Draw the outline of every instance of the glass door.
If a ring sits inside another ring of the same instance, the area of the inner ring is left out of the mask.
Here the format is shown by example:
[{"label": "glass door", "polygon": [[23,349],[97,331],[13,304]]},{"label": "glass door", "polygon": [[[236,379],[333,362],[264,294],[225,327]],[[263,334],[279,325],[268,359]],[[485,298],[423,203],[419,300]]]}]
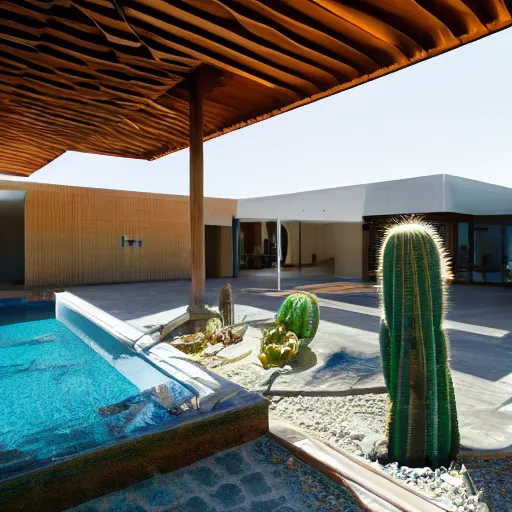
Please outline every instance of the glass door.
[{"label": "glass door", "polygon": [[456,255],[454,263],[454,277],[456,281],[466,282],[470,281],[471,256],[470,247],[470,226],[468,222],[459,222],[457,228],[457,242]]},{"label": "glass door", "polygon": [[512,226],[505,226],[504,255],[504,260],[503,279],[505,283],[512,283]]},{"label": "glass door", "polygon": [[503,247],[503,227],[499,225],[476,223],[474,230],[474,257],[473,282],[494,283],[499,283],[503,282],[503,259],[504,254]]}]

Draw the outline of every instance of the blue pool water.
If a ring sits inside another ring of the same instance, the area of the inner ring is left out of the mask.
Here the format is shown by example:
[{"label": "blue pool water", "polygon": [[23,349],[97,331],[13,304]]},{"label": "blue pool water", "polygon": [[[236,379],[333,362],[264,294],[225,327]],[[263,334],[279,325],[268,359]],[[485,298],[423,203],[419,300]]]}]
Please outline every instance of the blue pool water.
[{"label": "blue pool water", "polygon": [[[109,443],[118,438],[134,432],[141,426],[161,424],[171,420],[173,416],[155,400],[151,393],[142,391],[92,348],[54,317],[54,303],[24,304],[9,304],[5,307],[0,305],[0,479],[11,476],[18,471],[38,467],[42,461],[49,462]],[[192,396],[188,390],[173,382],[186,401]],[[162,382],[166,382],[167,377],[162,375]],[[134,354],[124,358],[139,357]],[[137,414],[143,418],[137,422]]]}]

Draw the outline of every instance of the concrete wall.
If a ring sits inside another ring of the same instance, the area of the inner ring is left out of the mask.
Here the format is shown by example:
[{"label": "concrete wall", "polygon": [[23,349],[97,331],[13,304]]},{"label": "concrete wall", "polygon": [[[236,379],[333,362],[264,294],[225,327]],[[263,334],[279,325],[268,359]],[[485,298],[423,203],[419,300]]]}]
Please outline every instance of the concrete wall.
[{"label": "concrete wall", "polygon": [[[333,257],[331,248],[328,243],[327,224],[315,223],[316,224],[301,223],[301,261],[304,265],[312,263],[312,255],[315,254],[317,262]],[[288,248],[287,257],[285,263],[288,265],[298,266],[299,262],[299,222],[284,222],[283,225],[288,231]]]},{"label": "concrete wall", "polygon": [[[312,255],[316,254],[316,262],[334,258],[335,262],[335,275],[340,277],[363,278],[363,238],[362,223],[301,223],[301,242],[302,264],[312,263]],[[299,222],[287,222],[283,224],[288,231],[289,243],[286,264],[297,266],[299,262],[299,239],[298,235],[299,227]]]},{"label": "concrete wall", "polygon": [[[64,286],[69,285],[176,279],[189,278],[190,272],[189,197],[46,185],[29,182],[5,181],[1,180],[0,188],[27,190],[25,202],[25,282],[27,286]],[[209,199],[205,200],[205,224],[212,225],[216,223],[228,229],[223,235],[224,246],[228,241],[232,218],[236,211],[236,200]],[[142,247],[121,247],[121,238],[124,234],[130,239],[142,240]],[[225,262],[223,269],[230,276],[232,271]]]},{"label": "concrete wall", "polygon": [[430,176],[305,192],[260,198],[238,200],[237,217],[245,219],[274,219],[279,218],[283,220],[333,222],[359,222],[366,216],[394,215],[448,212],[481,215],[491,215],[512,214],[512,189],[449,175],[438,174]]},{"label": "concrete wall", "polygon": [[454,176],[445,175],[445,193],[446,211],[475,215],[508,215],[512,214],[512,189]]},{"label": "concrete wall", "polygon": [[330,228],[328,224],[314,224],[302,223],[301,228],[302,232],[301,243],[302,263],[307,264],[312,263],[312,257],[314,253],[316,256],[316,261],[318,262],[335,257],[332,242],[329,238]]},{"label": "concrete wall", "polygon": [[0,208],[0,282],[24,281],[24,253],[25,249],[24,234],[24,219],[23,200],[22,202],[3,204]]},{"label": "concrete wall", "polygon": [[418,213],[443,211],[443,174],[425,177],[391,181],[313,191],[260,198],[238,200],[237,217],[244,219],[276,219],[300,221],[341,222],[361,222],[364,215],[372,215]]},{"label": "concrete wall", "polygon": [[443,174],[423,177],[389,181],[365,185],[366,189],[363,211],[363,216],[384,215],[395,215],[445,211],[444,188],[444,179]]},{"label": "concrete wall", "polygon": [[330,233],[330,238],[334,246],[335,270],[335,275],[339,277],[356,278],[363,278],[363,232],[361,223],[338,223],[329,225]]},{"label": "concrete wall", "polygon": [[318,221],[322,222],[337,221],[360,221],[363,214],[365,191],[365,185],[322,190],[252,199],[242,199],[238,201],[237,214],[238,218],[247,220],[252,219],[256,220],[261,219],[275,220],[277,217],[283,220],[304,221]]}]

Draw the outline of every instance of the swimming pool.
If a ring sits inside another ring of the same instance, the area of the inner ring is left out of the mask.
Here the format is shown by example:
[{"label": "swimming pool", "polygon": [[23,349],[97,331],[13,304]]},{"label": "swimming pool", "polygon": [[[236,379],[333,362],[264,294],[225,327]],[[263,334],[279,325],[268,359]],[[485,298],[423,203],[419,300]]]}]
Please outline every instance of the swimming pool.
[{"label": "swimming pool", "polygon": [[[129,348],[98,328],[93,339],[78,335],[55,318],[55,305],[51,302],[29,303],[21,301],[0,302],[0,480],[31,469],[72,456],[84,451],[106,445],[133,435],[146,429],[171,423],[175,413],[192,407],[194,391],[159,371]],[[75,312],[69,312],[77,323],[88,321]]]}]

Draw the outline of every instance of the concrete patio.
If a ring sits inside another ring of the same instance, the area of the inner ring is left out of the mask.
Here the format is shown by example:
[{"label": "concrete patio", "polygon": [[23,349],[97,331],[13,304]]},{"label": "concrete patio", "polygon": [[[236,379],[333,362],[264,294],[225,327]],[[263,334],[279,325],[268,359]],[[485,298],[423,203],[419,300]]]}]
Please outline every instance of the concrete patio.
[{"label": "concrete patio", "polygon": [[[455,384],[463,446],[482,451],[511,451],[512,445],[512,318],[509,312],[512,305],[512,289],[455,285],[450,288],[450,306],[446,323],[451,342],[451,365]],[[317,336],[310,346],[314,357],[307,367],[279,377],[272,389],[293,391],[316,390],[342,391],[350,389],[383,386],[379,355],[378,332],[379,319],[378,300],[375,293],[336,293],[336,288],[313,286],[311,290],[319,294],[322,318]],[[186,281],[141,283],[69,288],[71,292],[145,333],[170,320],[188,303],[190,283]],[[269,324],[282,299],[281,294],[275,292],[275,272],[262,271],[231,280],[238,319],[244,317],[256,329]],[[282,288],[287,289],[329,282],[329,278],[283,271]],[[216,305],[218,290],[227,280],[209,280],[206,285],[206,303]]]}]

